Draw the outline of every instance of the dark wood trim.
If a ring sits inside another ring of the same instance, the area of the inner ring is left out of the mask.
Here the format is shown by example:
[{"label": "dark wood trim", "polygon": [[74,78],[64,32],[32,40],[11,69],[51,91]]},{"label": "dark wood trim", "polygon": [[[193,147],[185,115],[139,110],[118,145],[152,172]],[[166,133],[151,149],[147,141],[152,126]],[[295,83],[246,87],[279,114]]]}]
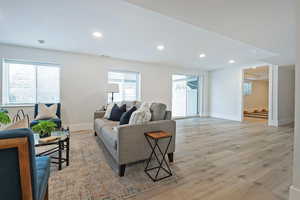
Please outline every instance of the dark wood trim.
[{"label": "dark wood trim", "polygon": [[166,154],[168,155],[169,162],[172,162],[170,163],[174,162],[174,155],[175,154],[171,153]]},{"label": "dark wood trim", "polygon": [[49,189],[47,184],[47,187],[45,195],[44,200],[48,200],[49,198]]},{"label": "dark wood trim", "polygon": [[30,158],[28,146],[28,141],[27,137],[23,137],[21,138],[1,139],[0,142],[0,149],[2,149],[17,148],[18,150],[19,162],[20,174],[22,197],[23,200],[32,200],[33,198],[32,188],[31,177],[30,162]]},{"label": "dark wood trim", "polygon": [[126,164],[122,164],[124,165],[119,165],[119,176],[122,177],[124,176],[126,167]]}]

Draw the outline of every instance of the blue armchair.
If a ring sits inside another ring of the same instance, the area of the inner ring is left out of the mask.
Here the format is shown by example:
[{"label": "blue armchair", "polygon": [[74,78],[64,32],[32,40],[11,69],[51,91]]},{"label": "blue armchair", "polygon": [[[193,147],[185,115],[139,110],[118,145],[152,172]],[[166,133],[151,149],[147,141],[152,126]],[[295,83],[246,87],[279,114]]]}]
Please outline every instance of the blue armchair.
[{"label": "blue armchair", "polygon": [[33,132],[29,129],[13,129],[15,130],[0,131],[0,158],[1,162],[0,169],[0,195],[1,199],[10,200],[48,200],[48,181],[50,173],[50,157],[36,157],[35,154]]},{"label": "blue armchair", "polygon": [[[61,105],[59,102],[57,105],[57,110],[56,114],[58,118],[59,119],[55,118],[57,119],[49,119],[52,121],[57,125],[57,128],[61,128],[62,123],[61,120]],[[35,104],[34,111],[34,117],[35,119],[38,114],[39,113],[38,108],[38,104]],[[30,127],[31,127],[39,123],[39,121],[42,121],[40,120],[34,120],[30,123]],[[52,104],[46,104],[44,105],[49,106],[54,105]]]}]

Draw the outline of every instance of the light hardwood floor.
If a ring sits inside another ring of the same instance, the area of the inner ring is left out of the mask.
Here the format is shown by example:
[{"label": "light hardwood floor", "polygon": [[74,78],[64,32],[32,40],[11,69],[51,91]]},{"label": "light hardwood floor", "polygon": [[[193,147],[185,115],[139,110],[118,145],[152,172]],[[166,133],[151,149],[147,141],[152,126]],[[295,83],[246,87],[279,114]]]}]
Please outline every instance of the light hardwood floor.
[{"label": "light hardwood floor", "polygon": [[268,127],[265,122],[257,121],[248,121],[241,123],[224,120],[207,118],[194,118],[196,119],[177,120],[177,141],[176,152],[174,156],[175,162],[172,167],[177,173],[184,177],[178,185],[158,188],[139,195],[134,198],[135,199],[166,200],[164,199],[181,200],[185,199],[194,200],[288,200],[288,188],[291,183],[292,167],[293,127],[287,126],[278,128],[272,127]]}]

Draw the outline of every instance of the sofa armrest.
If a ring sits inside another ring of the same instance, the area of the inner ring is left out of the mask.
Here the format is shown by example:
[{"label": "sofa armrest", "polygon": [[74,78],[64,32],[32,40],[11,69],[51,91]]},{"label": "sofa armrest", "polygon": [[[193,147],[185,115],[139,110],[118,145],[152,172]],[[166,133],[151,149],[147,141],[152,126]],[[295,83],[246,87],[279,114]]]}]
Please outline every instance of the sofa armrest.
[{"label": "sofa armrest", "polygon": [[105,111],[97,111],[95,112],[94,113],[94,120],[98,118],[103,118],[105,114]]},{"label": "sofa armrest", "polygon": [[[151,150],[143,133],[158,131],[164,131],[172,134],[172,140],[170,144],[168,152],[175,152],[176,126],[176,120],[161,120],[159,121],[154,121],[148,122],[144,124],[130,125],[122,125],[116,127],[118,134],[118,152],[119,162],[122,164],[130,163],[132,161],[147,159],[149,155]],[[168,142],[168,141],[165,140],[160,143],[165,148]]]}]

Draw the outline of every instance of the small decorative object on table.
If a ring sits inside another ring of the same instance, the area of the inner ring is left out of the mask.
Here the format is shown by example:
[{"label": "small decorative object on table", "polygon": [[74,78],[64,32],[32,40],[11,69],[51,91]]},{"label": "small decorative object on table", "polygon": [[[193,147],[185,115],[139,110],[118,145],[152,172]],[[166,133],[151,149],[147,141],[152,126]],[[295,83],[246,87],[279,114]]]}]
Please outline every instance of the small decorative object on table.
[{"label": "small decorative object on table", "polygon": [[[62,164],[66,162],[66,166],[69,166],[69,160],[70,140],[70,133],[69,128],[65,129],[62,128],[62,129],[51,132],[51,136],[49,137],[40,139],[40,135],[38,133],[34,134],[35,146],[36,148],[39,147],[51,146],[51,148],[37,154],[36,156],[44,156],[49,155],[51,158],[51,163],[59,164],[58,165],[58,169],[61,170],[62,168]],[[65,153],[65,156],[63,156],[63,153]]]},{"label": "small decorative object on table", "polygon": [[32,127],[32,129],[34,132],[39,133],[40,137],[41,138],[48,137],[50,136],[52,131],[54,131],[57,126],[54,122],[50,121],[40,121],[40,122]]},{"label": "small decorative object on table", "polygon": [[[172,139],[172,134],[166,132],[160,131],[156,132],[153,132],[145,133],[146,140],[147,140],[152,150],[152,151],[146,165],[144,172],[155,182],[169,177],[172,176],[172,173],[170,168],[165,158],[166,155],[168,151],[168,149]],[[166,139],[168,138],[169,140],[168,144],[164,151],[161,148],[158,143],[160,141],[158,140]],[[159,164],[158,166],[150,168],[148,168],[153,156],[153,154]],[[168,175],[158,178],[159,173],[161,169],[165,171],[167,174]],[[156,170],[157,168],[157,171],[155,177],[152,176],[149,172],[149,171]],[[162,156],[161,160],[159,160],[159,158],[155,150],[156,148],[158,149],[161,156]],[[167,168],[167,169],[163,167],[163,164],[164,162]],[[154,141],[154,146],[151,142],[150,139]]]}]

